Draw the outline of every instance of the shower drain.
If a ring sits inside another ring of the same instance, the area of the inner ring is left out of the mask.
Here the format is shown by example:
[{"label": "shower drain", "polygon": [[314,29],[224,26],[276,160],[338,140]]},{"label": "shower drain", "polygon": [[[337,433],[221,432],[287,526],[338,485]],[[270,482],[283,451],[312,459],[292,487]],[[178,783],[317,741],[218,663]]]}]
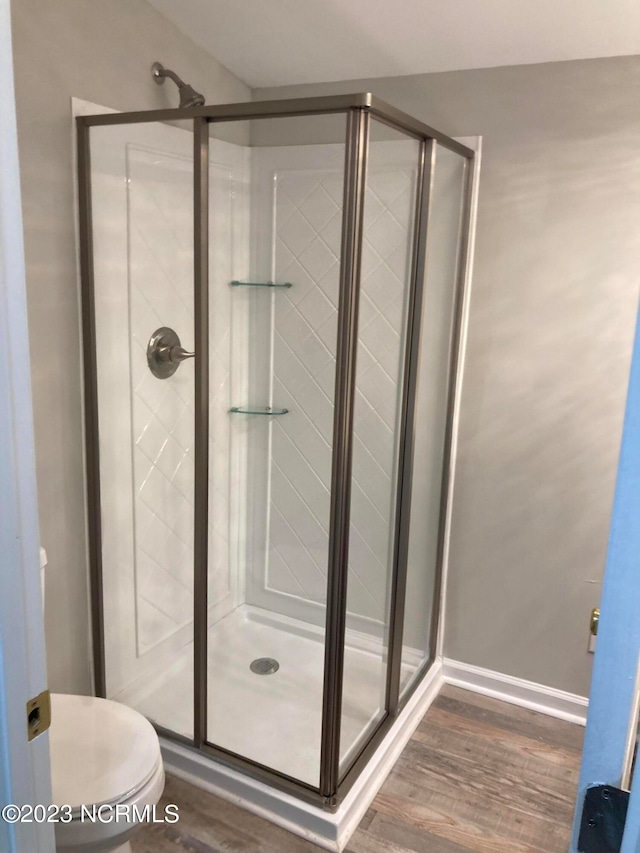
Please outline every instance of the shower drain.
[{"label": "shower drain", "polygon": [[261,675],[267,675],[275,673],[279,668],[279,662],[272,658],[264,657],[255,659],[250,665],[251,672]]}]

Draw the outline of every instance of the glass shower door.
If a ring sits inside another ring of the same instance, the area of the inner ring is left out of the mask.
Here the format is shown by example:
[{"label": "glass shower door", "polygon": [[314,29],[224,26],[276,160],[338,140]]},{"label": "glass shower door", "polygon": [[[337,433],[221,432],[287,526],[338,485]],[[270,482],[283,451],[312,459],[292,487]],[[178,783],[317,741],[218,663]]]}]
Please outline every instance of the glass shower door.
[{"label": "glass shower door", "polygon": [[[207,742],[215,747],[317,788],[319,777],[323,699],[331,473],[345,149],[345,116],[261,120],[233,124],[236,142],[209,140],[210,169],[220,169],[210,187],[209,263],[210,337],[210,508]],[[225,579],[232,567],[239,579],[236,598],[221,599],[228,587]]]}]

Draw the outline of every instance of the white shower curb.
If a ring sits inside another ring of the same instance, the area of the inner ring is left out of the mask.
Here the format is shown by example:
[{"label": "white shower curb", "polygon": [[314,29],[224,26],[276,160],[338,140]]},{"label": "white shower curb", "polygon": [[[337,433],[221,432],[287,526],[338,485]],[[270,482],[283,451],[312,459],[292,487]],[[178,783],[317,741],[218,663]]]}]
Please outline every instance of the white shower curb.
[{"label": "white shower curb", "polygon": [[160,739],[166,771],[276,824],[291,832],[312,842],[325,849],[341,853],[406,745],[423,717],[440,691],[443,681],[441,660],[437,660],[412,696],[374,755],[335,813],[322,810],[219,763],[214,759],[194,750],[164,738]]}]

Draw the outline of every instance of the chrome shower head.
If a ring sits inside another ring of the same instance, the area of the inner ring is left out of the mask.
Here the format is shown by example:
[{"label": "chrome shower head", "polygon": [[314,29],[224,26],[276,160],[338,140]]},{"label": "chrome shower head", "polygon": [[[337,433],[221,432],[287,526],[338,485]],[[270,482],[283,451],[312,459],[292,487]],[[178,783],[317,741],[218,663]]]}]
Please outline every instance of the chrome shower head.
[{"label": "chrome shower head", "polygon": [[185,83],[177,74],[169,69],[165,69],[163,65],[159,62],[154,62],[151,69],[152,76],[154,80],[158,85],[162,85],[167,77],[171,79],[178,87],[180,98],[179,108],[186,108],[199,106],[203,106],[205,102],[204,96],[193,89],[190,85]]}]

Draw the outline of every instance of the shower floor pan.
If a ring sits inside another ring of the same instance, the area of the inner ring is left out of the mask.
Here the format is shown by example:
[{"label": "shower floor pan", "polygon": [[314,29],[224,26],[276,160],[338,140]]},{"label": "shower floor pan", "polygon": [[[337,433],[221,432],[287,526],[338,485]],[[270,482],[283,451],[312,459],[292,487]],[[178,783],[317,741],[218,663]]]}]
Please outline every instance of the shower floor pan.
[{"label": "shower floor pan", "polygon": [[[318,786],[319,770],[324,654],[324,631],[307,624],[244,604],[209,628],[208,685],[208,739],[211,743],[301,781]],[[434,696],[440,668],[434,666],[432,679],[428,675],[379,749],[381,765],[374,759],[336,814],[329,814],[247,777],[185,747],[165,740],[162,748],[168,770],[237,803],[329,849],[336,850],[343,846]],[[343,758],[361,746],[361,739],[382,706],[386,664],[376,640],[358,633],[347,631],[342,726]],[[113,697],[128,704],[164,728],[191,738],[193,722],[193,645],[187,645],[168,667],[141,688],[129,689]],[[251,670],[251,663],[262,657],[276,659],[280,668],[271,674],[260,674]]]},{"label": "shower floor pan", "polygon": [[[208,677],[208,741],[251,760],[314,786],[318,785],[324,665],[324,633],[320,628],[244,604],[209,628]],[[386,664],[375,639],[351,632],[346,646],[342,725],[343,757],[360,745],[361,738],[383,706]],[[193,730],[193,646],[189,643],[166,668],[141,689],[128,690],[114,697],[130,705],[161,726],[190,738]],[[264,676],[251,670],[251,664],[258,658],[273,658],[280,664],[277,672]]]}]

